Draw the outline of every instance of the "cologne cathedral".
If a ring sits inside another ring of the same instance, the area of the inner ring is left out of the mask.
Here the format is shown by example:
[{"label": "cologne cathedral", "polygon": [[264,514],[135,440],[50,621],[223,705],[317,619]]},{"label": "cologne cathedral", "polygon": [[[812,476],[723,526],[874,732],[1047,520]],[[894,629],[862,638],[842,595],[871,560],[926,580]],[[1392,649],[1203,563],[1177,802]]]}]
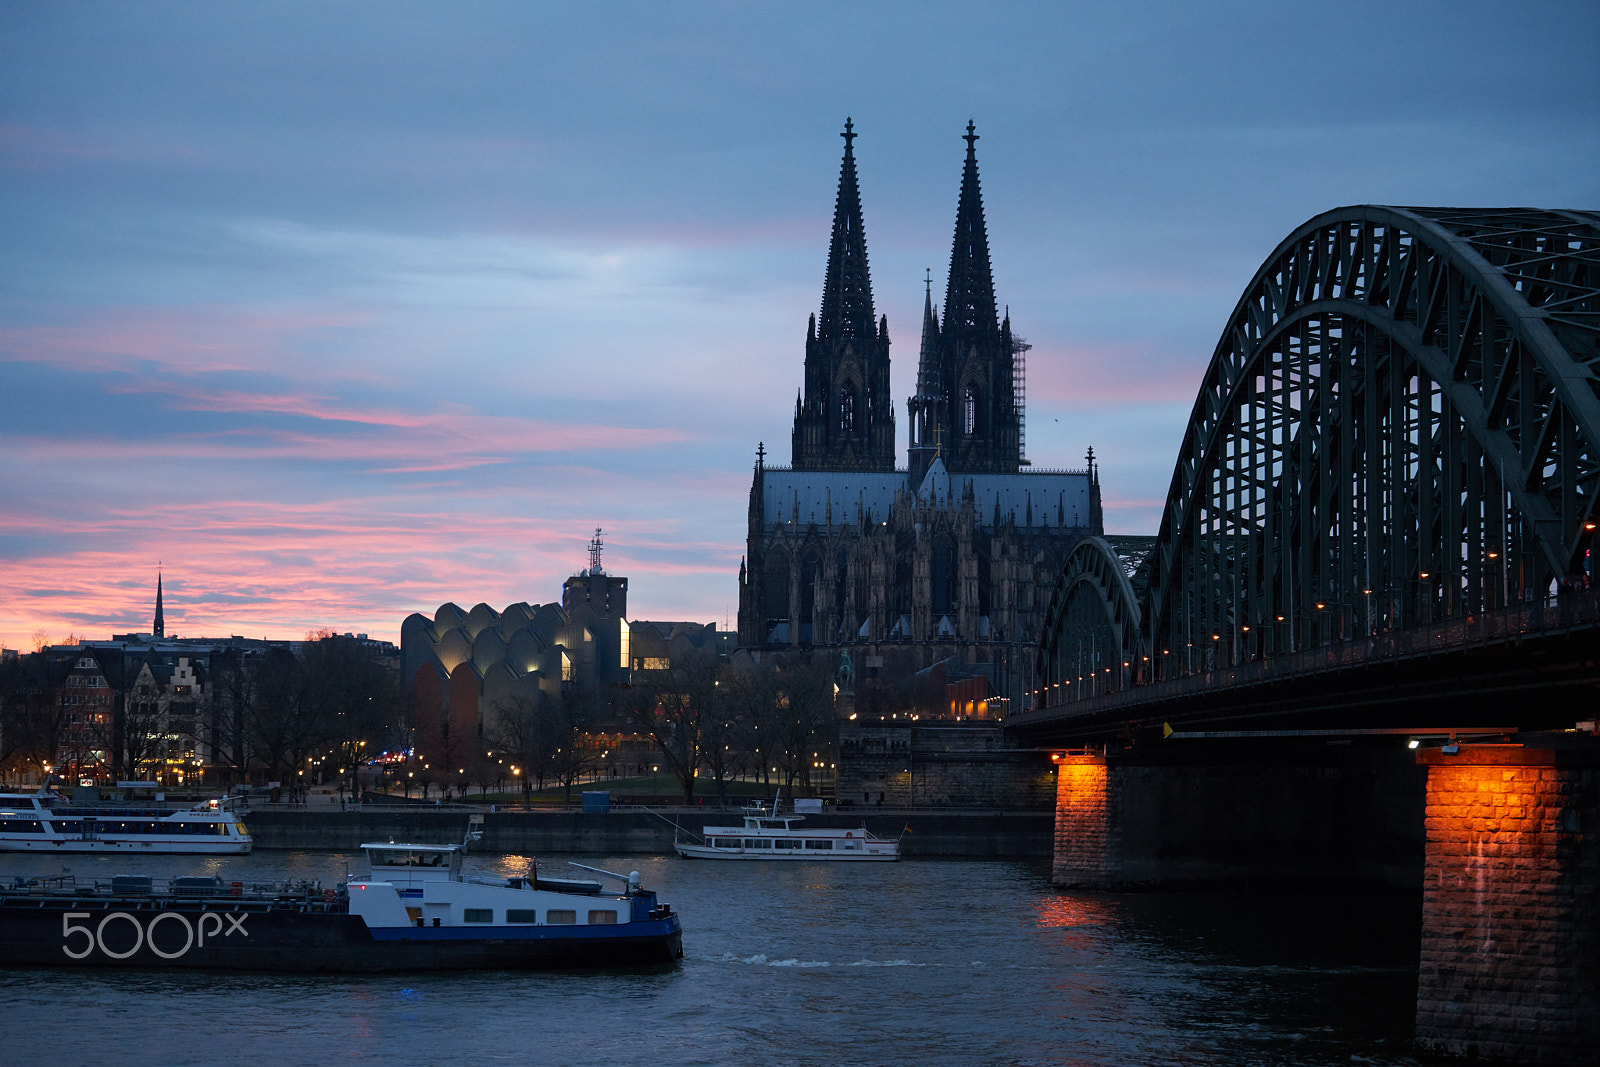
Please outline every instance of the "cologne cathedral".
[{"label": "cologne cathedral", "polygon": [[942,316],[927,285],[915,393],[908,399],[909,445],[906,466],[897,467],[887,319],[874,310],[853,144],[856,135],[848,120],[820,314],[812,316],[806,336],[803,386],[796,402],[790,466],[769,465],[759,449],[749,501],[747,562],[740,565],[739,641],[744,649],[823,648],[850,652],[853,670],[870,678],[889,656],[918,668],[958,659],[990,678],[995,712],[1017,707],[1030,686],[1040,623],[1065,556],[1080,538],[1102,533],[1101,498],[1091,450],[1086,470],[1034,470],[1024,457],[1024,359],[1027,348],[997,311],[975,149],[978,136],[970,123]]}]

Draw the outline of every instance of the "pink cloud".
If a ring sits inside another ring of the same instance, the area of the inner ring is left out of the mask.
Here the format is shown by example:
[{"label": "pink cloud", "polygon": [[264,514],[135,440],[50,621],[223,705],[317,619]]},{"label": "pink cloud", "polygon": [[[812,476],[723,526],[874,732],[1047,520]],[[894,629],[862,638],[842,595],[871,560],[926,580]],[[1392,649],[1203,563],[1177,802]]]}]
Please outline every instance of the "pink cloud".
[{"label": "pink cloud", "polygon": [[1061,347],[1037,347],[1028,354],[1027,387],[1029,404],[1068,407],[1105,403],[1128,404],[1192,402],[1207,364],[1189,355],[1163,355],[1148,345],[1121,344],[1105,345],[1071,343]]},{"label": "pink cloud", "polygon": [[286,338],[309,331],[351,328],[368,324],[371,318],[365,312],[285,310],[266,314],[257,309],[211,306],[177,311],[137,307],[102,309],[91,321],[73,324],[0,327],[0,360],[47,362],[66,369],[93,372],[129,370],[129,359],[148,361],[158,367],[192,372],[253,371],[280,363],[287,351]]}]

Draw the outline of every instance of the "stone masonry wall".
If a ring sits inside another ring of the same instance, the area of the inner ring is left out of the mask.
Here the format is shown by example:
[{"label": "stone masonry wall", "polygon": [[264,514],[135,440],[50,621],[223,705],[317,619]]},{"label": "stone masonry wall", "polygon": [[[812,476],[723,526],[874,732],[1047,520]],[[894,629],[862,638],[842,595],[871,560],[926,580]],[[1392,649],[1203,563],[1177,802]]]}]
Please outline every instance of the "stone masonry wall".
[{"label": "stone masonry wall", "polygon": [[1058,886],[1073,888],[1106,888],[1117,881],[1118,841],[1121,821],[1117,812],[1116,784],[1121,778],[1102,757],[1066,755],[1058,761],[1055,847],[1052,880]]},{"label": "stone masonry wall", "polygon": [[1596,752],[1462,745],[1457,755],[1429,749],[1418,759],[1429,767],[1426,789],[1426,863],[1416,1039],[1420,1048],[1431,1053],[1519,1063],[1600,1064],[1600,772],[1594,765]]}]

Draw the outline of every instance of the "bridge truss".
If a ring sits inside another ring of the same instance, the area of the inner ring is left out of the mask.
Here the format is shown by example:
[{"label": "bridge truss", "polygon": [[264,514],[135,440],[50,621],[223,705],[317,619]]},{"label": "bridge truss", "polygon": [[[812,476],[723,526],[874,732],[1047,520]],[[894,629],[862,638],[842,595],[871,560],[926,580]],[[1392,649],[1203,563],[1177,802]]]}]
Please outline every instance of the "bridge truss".
[{"label": "bridge truss", "polygon": [[[1287,237],[1257,272],[1230,317],[1204,378],[1178,457],[1157,544],[1135,609],[1142,641],[1121,643],[1133,666],[1129,682],[1150,681],[1459,618],[1544,598],[1561,588],[1590,584],[1600,484],[1600,213],[1574,211],[1366,207],[1341,208],[1311,219]],[[1063,645],[1086,623],[1081,602],[1070,615],[1063,584],[1042,636],[1040,680],[1053,687],[1074,676]],[[1104,582],[1106,630],[1130,615],[1127,588]],[[1081,567],[1071,578],[1081,601],[1088,586]],[[1043,703],[1066,696],[1040,692]]]}]

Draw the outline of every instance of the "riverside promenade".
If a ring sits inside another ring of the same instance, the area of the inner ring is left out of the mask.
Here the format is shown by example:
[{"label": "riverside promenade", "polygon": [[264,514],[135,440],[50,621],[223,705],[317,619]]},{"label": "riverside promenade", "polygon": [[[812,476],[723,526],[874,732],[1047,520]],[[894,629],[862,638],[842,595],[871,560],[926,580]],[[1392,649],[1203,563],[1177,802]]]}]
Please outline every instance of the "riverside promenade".
[{"label": "riverside promenade", "polygon": [[[697,836],[706,825],[741,825],[739,808],[624,806],[605,812],[586,812],[577,808],[492,810],[484,805],[452,805],[372,803],[345,806],[315,795],[307,806],[255,804],[241,812],[258,849],[353,850],[370,841],[454,842],[463,837],[470,814],[485,815],[481,851],[513,853],[672,853],[675,826]],[[1046,858],[1053,854],[1054,813],[1050,811],[874,809],[806,814],[806,825],[833,828],[866,827],[877,836],[900,839],[903,857]]]}]

